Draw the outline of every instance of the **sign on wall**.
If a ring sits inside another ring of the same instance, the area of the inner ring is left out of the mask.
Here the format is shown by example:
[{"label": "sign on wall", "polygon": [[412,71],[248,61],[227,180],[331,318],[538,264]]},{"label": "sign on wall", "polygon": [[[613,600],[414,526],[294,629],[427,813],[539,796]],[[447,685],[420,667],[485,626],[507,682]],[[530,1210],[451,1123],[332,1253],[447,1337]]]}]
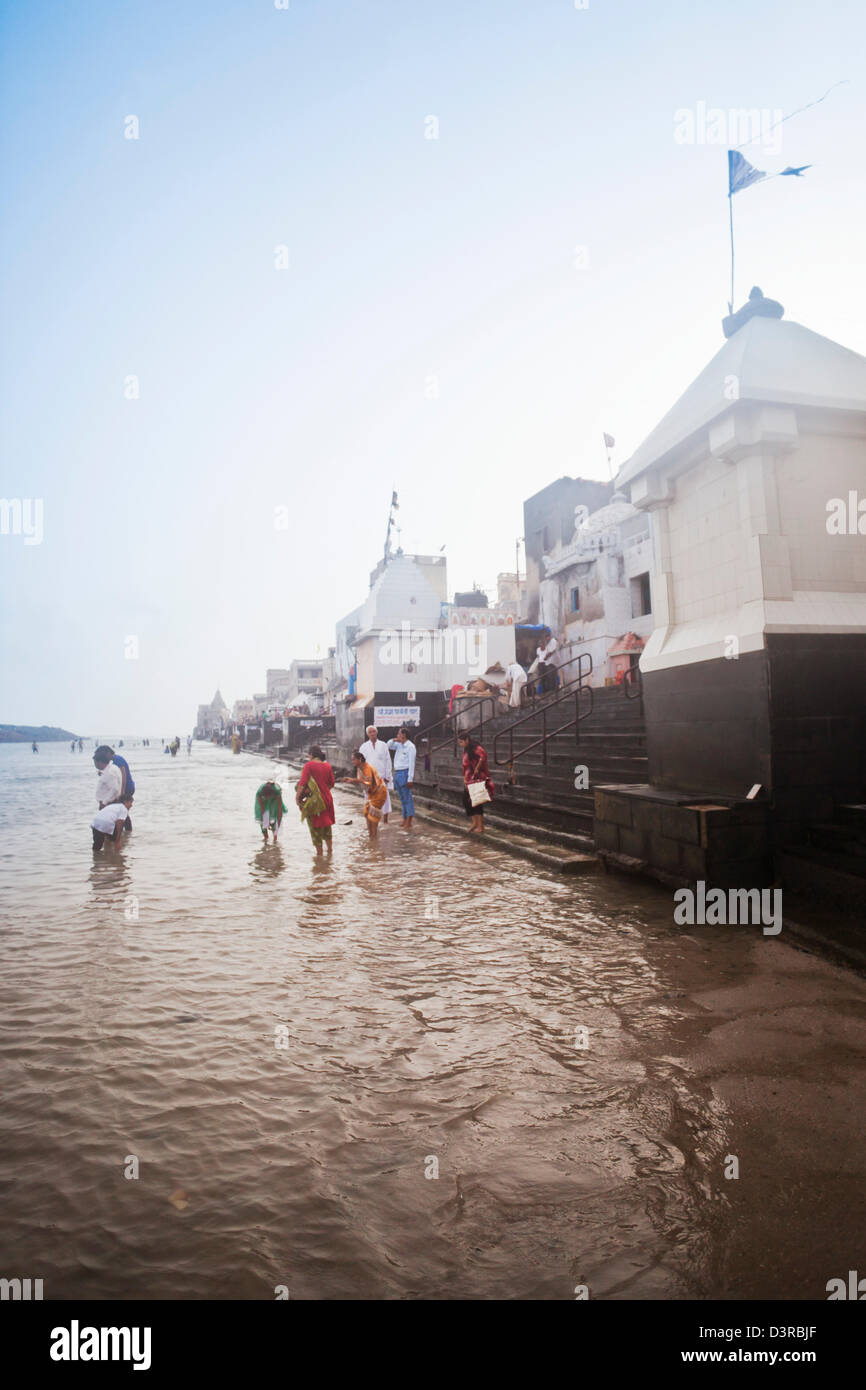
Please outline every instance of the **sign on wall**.
[{"label": "sign on wall", "polygon": [[420,720],[420,707],[415,705],[407,706],[374,706],[374,723],[388,725],[419,724]]}]

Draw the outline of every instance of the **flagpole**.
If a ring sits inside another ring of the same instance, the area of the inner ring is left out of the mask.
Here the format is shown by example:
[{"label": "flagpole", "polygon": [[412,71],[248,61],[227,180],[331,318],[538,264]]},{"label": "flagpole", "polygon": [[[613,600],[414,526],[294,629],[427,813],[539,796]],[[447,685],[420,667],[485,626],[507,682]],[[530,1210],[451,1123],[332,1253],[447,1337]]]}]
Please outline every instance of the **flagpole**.
[{"label": "flagpole", "polygon": [[733,315],[734,311],[734,239],[733,216],[733,196],[729,185],[729,211],[730,233],[731,263],[731,285],[729,306],[729,314]]},{"label": "flagpole", "polygon": [[613,481],[613,471],[611,457],[611,450],[613,446],[608,447],[606,435],[603,432],[603,444],[606,454],[606,458],[609,474],[609,480]]}]

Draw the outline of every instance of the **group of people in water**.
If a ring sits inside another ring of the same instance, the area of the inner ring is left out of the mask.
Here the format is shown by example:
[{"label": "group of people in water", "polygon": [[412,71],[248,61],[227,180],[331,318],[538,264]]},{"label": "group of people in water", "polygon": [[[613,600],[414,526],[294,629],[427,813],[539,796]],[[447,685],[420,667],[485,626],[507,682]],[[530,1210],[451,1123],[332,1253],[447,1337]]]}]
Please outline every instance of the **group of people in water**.
[{"label": "group of people in water", "polygon": [[[332,792],[337,782],[360,784],[364,794],[363,812],[370,841],[376,840],[381,825],[387,825],[392,811],[391,790],[397,791],[401,806],[400,830],[412,831],[415,815],[413,788],[417,751],[407,729],[402,728],[392,740],[380,740],[376,726],[368,726],[367,739],[352,756],[353,769],[351,774],[337,778],[321,747],[313,744],[294,791],[296,804],[309,830],[317,858],[332,853],[335,812]],[[484,834],[484,807],[492,801],[495,790],[490,774],[486,752],[467,732],[458,736],[463,750],[464,809],[470,822],[469,833]],[[259,786],[255,794],[254,813],[265,843],[276,842],[286,808],[279,782],[270,779]]]},{"label": "group of people in water", "polygon": [[[94,752],[93,761],[97,774],[96,796],[98,809],[91,823],[94,852],[101,852],[106,842],[115,847],[120,845],[123,835],[132,831],[131,810],[135,792],[135,783],[128,763],[125,758],[108,745],[102,744]],[[177,735],[169,745],[162,740],[164,752],[175,756],[182,742]],[[192,737],[187,737],[187,752],[191,753]],[[142,746],[150,747],[150,739],[142,739]],[[83,741],[77,740],[78,747],[83,750]],[[70,751],[75,751],[75,740]],[[118,746],[123,747],[122,739]]]},{"label": "group of people in water", "polygon": [[[376,839],[381,825],[387,825],[392,812],[391,792],[399,798],[401,811],[400,830],[413,831],[416,811],[413,796],[417,751],[407,729],[402,727],[391,740],[380,739],[376,726],[367,727],[367,740],[352,755],[352,772],[338,779],[321,746],[312,745],[295,788],[295,802],[310,834],[317,858],[332,854],[335,817],[333,790],[337,782],[359,784],[364,794],[363,812],[370,842]],[[132,829],[131,811],[136,786],[127,760],[109,745],[98,745],[92,757],[97,775],[96,794],[98,809],[91,823],[94,851],[100,852],[107,841],[116,847]],[[484,808],[492,802],[495,792],[485,750],[468,732],[458,735],[462,747],[463,803],[471,834],[484,834]],[[286,808],[280,783],[268,778],[255,792],[254,813],[265,843],[276,843]],[[163,749],[175,755],[181,743],[178,736]],[[187,738],[187,750],[191,752],[192,738]]]},{"label": "group of people in water", "polygon": [[135,783],[127,760],[107,745],[99,745],[92,756],[97,775],[96,795],[98,806],[97,812],[91,823],[94,851],[100,852],[107,840],[117,847],[123,834],[131,832],[132,824],[130,813],[135,793]]}]

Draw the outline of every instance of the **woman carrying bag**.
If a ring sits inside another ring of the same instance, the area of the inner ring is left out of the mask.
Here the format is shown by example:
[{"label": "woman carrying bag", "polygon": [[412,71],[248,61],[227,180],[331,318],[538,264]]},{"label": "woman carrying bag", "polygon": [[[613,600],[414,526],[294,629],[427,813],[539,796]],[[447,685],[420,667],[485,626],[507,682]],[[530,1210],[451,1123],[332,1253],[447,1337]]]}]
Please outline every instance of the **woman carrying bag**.
[{"label": "woman carrying bag", "polygon": [[484,834],[484,807],[493,800],[494,784],[491,780],[486,753],[482,746],[475,741],[469,733],[463,733],[458,736],[463,749],[464,808],[470,820],[469,833]]},{"label": "woman carrying bag", "polygon": [[323,750],[315,744],[310,750],[309,759],[303,767],[296,790],[296,803],[300,809],[302,819],[307,823],[317,857],[322,857],[324,845],[329,856],[332,852],[332,828],[335,822],[335,812],[331,789],[336,784],[332,767],[327,761]]}]

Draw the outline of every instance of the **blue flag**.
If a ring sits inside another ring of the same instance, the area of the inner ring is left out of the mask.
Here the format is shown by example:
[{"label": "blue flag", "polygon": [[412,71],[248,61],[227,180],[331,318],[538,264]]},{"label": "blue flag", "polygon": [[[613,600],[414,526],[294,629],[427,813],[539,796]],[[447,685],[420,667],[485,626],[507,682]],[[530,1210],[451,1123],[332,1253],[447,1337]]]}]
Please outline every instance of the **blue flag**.
[{"label": "blue flag", "polygon": [[734,194],[767,177],[766,173],[757,169],[736,150],[728,150],[729,186],[729,197]]},{"label": "blue flag", "polygon": [[792,176],[801,177],[805,170],[813,166],[789,166],[772,174],[757,169],[737,150],[728,150],[729,188],[729,197],[757,182],[770,178],[782,176]]}]

